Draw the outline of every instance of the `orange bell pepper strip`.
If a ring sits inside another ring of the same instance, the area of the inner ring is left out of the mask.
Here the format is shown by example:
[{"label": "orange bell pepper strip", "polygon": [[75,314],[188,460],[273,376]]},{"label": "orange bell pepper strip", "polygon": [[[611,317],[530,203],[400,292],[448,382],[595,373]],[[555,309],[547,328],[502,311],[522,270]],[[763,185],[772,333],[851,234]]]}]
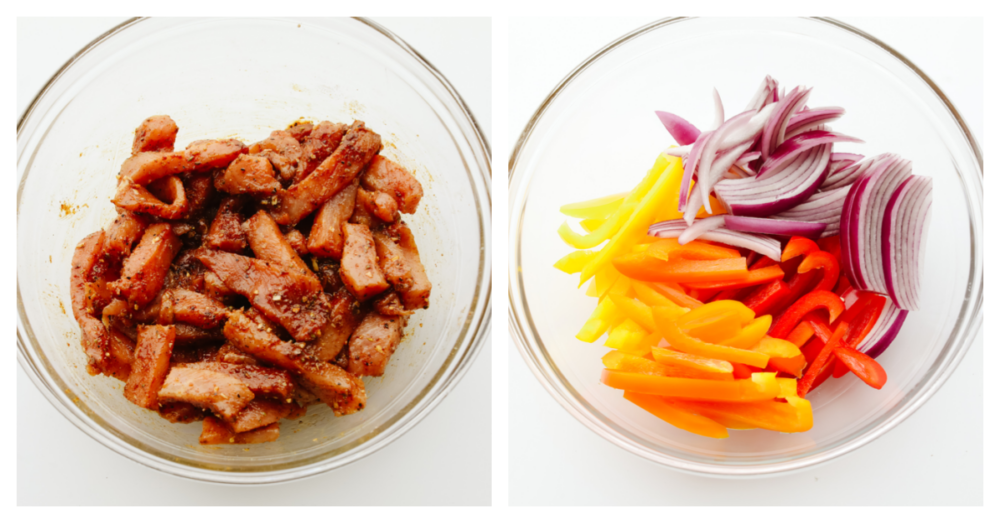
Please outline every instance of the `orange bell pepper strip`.
[{"label": "orange bell pepper strip", "polygon": [[705,282],[696,282],[687,284],[688,288],[696,289],[727,290],[744,288],[763,284],[783,279],[785,275],[784,271],[778,266],[767,267],[748,271],[745,277],[735,278],[730,280],[726,280]]},{"label": "orange bell pepper strip", "polygon": [[759,372],[763,371],[763,369],[739,363],[733,363],[734,370],[733,375],[735,379],[746,379],[751,378],[753,374]]},{"label": "orange bell pepper strip", "polygon": [[601,382],[609,387],[644,394],[681,398],[735,402],[748,402],[772,399],[778,396],[779,390],[775,375],[771,373],[756,373],[750,379],[726,381],[657,376],[604,369],[601,375]]},{"label": "orange bell pepper strip", "polygon": [[676,238],[669,238],[659,240],[650,244],[647,251],[649,255],[664,261],[672,260],[677,258],[695,260],[711,260],[733,258],[740,258],[741,254],[737,250],[712,244],[697,240],[681,245]]},{"label": "orange bell pepper strip", "polygon": [[742,363],[762,368],[767,364],[768,356],[759,352],[729,347],[702,341],[692,337],[682,331],[666,309],[654,307],[653,311],[654,321],[659,332],[672,348],[679,351],[710,358],[721,359],[737,363]]},{"label": "orange bell pepper strip", "polygon": [[[813,424],[811,403],[793,394],[779,394],[784,396],[785,402],[771,401],[763,401],[735,403],[710,401],[676,400],[676,405],[687,410],[707,417],[759,428],[786,433],[803,432],[811,429]],[[782,385],[778,388],[787,390],[790,386],[794,391],[794,379],[776,379]]]},{"label": "orange bell pepper strip", "polygon": [[811,339],[814,334],[814,331],[807,321],[803,321],[788,335],[787,340],[801,348],[804,345]]},{"label": "orange bell pepper strip", "polygon": [[802,354],[799,348],[787,340],[766,336],[750,349],[765,354],[772,358],[793,358]]},{"label": "orange bell pepper strip", "polygon": [[872,358],[850,347],[839,345],[834,348],[834,352],[839,361],[844,363],[846,367],[863,381],[870,386],[877,389],[881,389],[887,381],[887,375],[883,367]]},{"label": "orange bell pepper strip", "polygon": [[739,317],[736,313],[727,313],[727,314],[716,318],[711,322],[688,329],[687,334],[692,337],[710,343],[719,343],[724,340],[737,336],[742,330],[742,326]]},{"label": "orange bell pepper strip", "polygon": [[800,378],[808,363],[804,355],[800,353],[798,356],[787,358],[777,358],[773,357],[769,359],[768,365],[765,370],[770,371],[778,371],[786,373],[796,378]]},{"label": "orange bell pepper strip", "polygon": [[680,352],[665,348],[655,347],[651,349],[652,355],[657,362],[667,365],[686,367],[704,372],[722,374],[732,374],[733,366],[730,362],[723,360],[703,357]]},{"label": "orange bell pepper strip", "polygon": [[629,392],[625,392],[624,398],[660,419],[680,429],[703,436],[719,439],[728,438],[728,433],[725,426],[706,417],[694,414],[676,406],[669,400],[658,396]]},{"label": "orange bell pepper strip", "polygon": [[840,274],[840,266],[838,261],[832,254],[822,251],[816,251],[807,255],[798,266],[797,273],[805,273],[817,269],[822,268],[823,274],[822,278],[813,290],[821,290],[832,291],[838,281]]},{"label": "orange bell pepper strip", "polygon": [[820,308],[824,308],[828,311],[831,322],[835,320],[844,310],[844,304],[840,297],[828,291],[812,291],[799,299],[781,315],[772,327],[770,334],[772,337],[786,339],[791,332],[807,313]]},{"label": "orange bell pepper strip", "polygon": [[666,261],[653,257],[647,252],[622,255],[612,260],[614,267],[624,275],[630,278],[641,281],[686,283],[697,282],[708,282],[724,280],[732,280],[749,275],[744,258],[729,258],[714,260],[693,260],[681,259]]},{"label": "orange bell pepper strip", "polygon": [[748,324],[754,320],[754,312],[738,301],[715,301],[686,313],[677,319],[678,326],[682,329],[689,329],[702,326],[713,323],[719,318],[732,315],[736,316],[741,326]]},{"label": "orange bell pepper strip", "polygon": [[781,258],[781,262],[785,262],[800,256],[806,255],[820,250],[818,245],[813,240],[803,237],[793,236],[788,242],[782,252]]},{"label": "orange bell pepper strip", "polygon": [[605,367],[612,370],[658,376],[710,380],[732,381],[734,377],[731,373],[727,373],[707,371],[685,366],[663,363],[642,357],[636,356],[619,351],[611,351],[602,358]]},{"label": "orange bell pepper strip", "polygon": [[647,285],[652,289],[668,298],[679,306],[694,309],[702,306],[705,303],[688,295],[681,286],[675,283],[665,282],[659,283],[648,283]]},{"label": "orange bell pepper strip", "polygon": [[694,289],[688,288],[684,290],[688,295],[704,303],[708,303],[715,299],[715,296],[722,292],[722,291],[714,289]]},{"label": "orange bell pepper strip", "polygon": [[773,316],[765,315],[757,318],[743,328],[737,336],[717,342],[721,345],[744,349],[749,349],[758,343],[767,333],[770,328]]},{"label": "orange bell pepper strip", "polygon": [[746,298],[742,302],[756,314],[759,315],[769,314],[775,312],[775,305],[780,304],[790,293],[789,285],[780,279],[777,279],[759,288]]}]

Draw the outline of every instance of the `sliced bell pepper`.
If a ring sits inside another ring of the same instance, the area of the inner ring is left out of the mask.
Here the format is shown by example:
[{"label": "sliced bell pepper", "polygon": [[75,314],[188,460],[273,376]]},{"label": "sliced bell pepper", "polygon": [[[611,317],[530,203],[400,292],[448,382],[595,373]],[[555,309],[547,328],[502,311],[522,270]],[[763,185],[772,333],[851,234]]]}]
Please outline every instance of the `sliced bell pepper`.
[{"label": "sliced bell pepper", "polygon": [[651,332],[633,344],[622,347],[617,350],[634,356],[643,357],[649,357],[651,352],[652,348],[656,346],[662,338],[658,332]]},{"label": "sliced bell pepper", "polygon": [[735,402],[748,402],[772,399],[778,396],[779,388],[774,373],[756,373],[749,379],[727,381],[656,376],[605,369],[601,373],[601,382],[612,388],[645,394],[670,397]]},{"label": "sliced bell pepper", "polygon": [[769,359],[768,365],[765,370],[770,371],[778,371],[786,373],[797,378],[801,377],[803,372],[808,364],[804,355],[800,354],[798,356],[787,358],[779,358],[773,357]]},{"label": "sliced bell pepper", "polygon": [[644,304],[650,307],[658,306],[673,309],[675,313],[678,317],[688,312],[691,309],[679,305],[662,294],[653,289],[652,285],[642,282],[636,281],[632,281],[632,287],[638,299]]},{"label": "sliced bell pepper", "polygon": [[606,368],[623,371],[653,375],[666,375],[667,367],[655,361],[639,356],[632,355],[618,350],[614,350],[607,353],[602,359],[602,361]]},{"label": "sliced bell pepper", "polygon": [[600,294],[597,291],[596,281],[593,278],[589,283],[587,288],[584,294],[589,297],[599,298]]},{"label": "sliced bell pepper", "polygon": [[774,311],[774,306],[784,300],[790,293],[788,285],[783,281],[778,279],[760,287],[749,296],[741,301],[757,315],[769,314]]},{"label": "sliced bell pepper", "polygon": [[605,343],[605,346],[616,349],[624,347],[629,347],[636,344],[648,334],[640,325],[630,319],[625,319],[623,322],[616,326],[608,333],[608,337]]},{"label": "sliced bell pepper", "polygon": [[837,286],[835,288],[834,292],[839,295],[843,296],[847,292],[853,289],[847,276],[842,274],[839,278]]},{"label": "sliced bell pepper", "polygon": [[[816,357],[809,365],[803,377],[798,381],[797,392],[800,397],[804,397],[809,392],[814,389],[818,378],[821,372],[827,371],[828,365],[831,361],[835,347],[842,345],[839,339],[833,340],[825,344],[823,348]],[[832,373],[832,366],[828,369]]]},{"label": "sliced bell pepper", "polygon": [[803,355],[798,347],[786,340],[765,336],[759,343],[753,346],[751,350],[765,354],[772,358],[792,358]]},{"label": "sliced bell pepper", "polygon": [[733,363],[733,377],[736,379],[748,379],[755,373],[763,371],[763,369],[747,365],[740,363]]},{"label": "sliced bell pepper", "polygon": [[839,361],[843,362],[848,369],[855,374],[863,381],[870,386],[877,389],[881,389],[887,381],[887,375],[883,367],[871,357],[852,348],[841,345],[834,348],[834,352]]},{"label": "sliced bell pepper", "polygon": [[766,256],[762,256],[754,261],[750,267],[751,270],[765,268],[765,267],[774,266],[778,265],[778,262]]},{"label": "sliced bell pepper", "polygon": [[602,267],[624,253],[635,240],[646,237],[647,229],[658,209],[667,204],[671,196],[670,188],[677,183],[676,179],[683,176],[683,168],[680,158],[666,156],[661,154],[640,186],[648,184],[648,190],[644,191],[639,187],[629,195],[609,221],[629,205],[630,199],[635,198],[636,205],[628,217],[595,258],[581,272],[580,286],[584,283]]},{"label": "sliced bell pepper", "polygon": [[690,309],[694,309],[703,306],[704,302],[698,300],[688,295],[678,284],[667,282],[649,283],[648,286],[652,289],[658,292],[668,298],[676,304],[682,307],[686,307]]},{"label": "sliced bell pepper", "polygon": [[827,237],[818,239],[816,242],[820,249],[833,255],[838,262],[838,263],[842,264],[840,236],[837,235]]},{"label": "sliced bell pepper", "polygon": [[696,240],[681,245],[676,238],[666,238],[649,244],[648,253],[654,257],[666,261],[679,258],[694,260],[711,260],[733,258],[741,258],[740,252],[736,250]]},{"label": "sliced bell pepper", "polygon": [[562,240],[576,249],[589,249],[599,245],[615,235],[627,221],[637,206],[634,201],[621,205],[617,211],[592,232],[583,235],[573,230],[566,221],[556,230]]},{"label": "sliced bell pepper", "polygon": [[703,357],[676,351],[667,348],[653,347],[652,354],[655,360],[660,363],[686,367],[700,371],[725,374],[732,374],[733,366],[730,362],[723,360]]},{"label": "sliced bell pepper", "polygon": [[706,218],[714,215],[727,214],[728,212],[718,199],[713,195],[709,195],[709,206],[712,210],[711,214],[708,213],[705,205],[701,207],[696,215],[696,218]]},{"label": "sliced bell pepper", "polygon": [[794,392],[795,380],[786,378],[775,379],[779,384],[779,391],[783,389],[787,392],[779,393],[787,402],[764,401],[737,403],[710,401],[677,400],[676,404],[708,417],[733,421],[747,425],[774,431],[790,433],[808,431],[813,425],[812,411],[810,402],[801,398],[794,394],[788,394],[789,385]]},{"label": "sliced bell pepper", "polygon": [[687,329],[687,334],[692,337],[710,343],[719,343],[724,340],[737,336],[742,330],[742,326],[738,313],[731,312],[724,315],[716,317],[712,321]]},{"label": "sliced bell pepper", "polygon": [[670,315],[670,311],[664,308],[654,307],[653,311],[654,321],[659,332],[672,348],[684,352],[710,358],[721,359],[736,363],[743,363],[762,368],[766,366],[768,357],[758,352],[724,346],[702,341],[685,334]]},{"label": "sliced bell pepper", "polygon": [[828,311],[831,322],[835,320],[844,310],[844,304],[840,297],[828,291],[812,291],[798,300],[781,315],[772,327],[770,334],[772,337],[785,339],[807,313],[820,308],[824,308]]},{"label": "sliced bell pepper", "polygon": [[715,289],[694,289],[688,288],[684,291],[691,297],[705,303],[709,303],[722,291]]},{"label": "sliced bell pepper", "polygon": [[781,258],[781,262],[785,262],[800,256],[806,255],[820,250],[817,244],[813,240],[806,238],[797,236],[793,236],[788,242],[782,252]]},{"label": "sliced bell pepper", "polygon": [[839,359],[835,359],[833,366],[834,366],[832,376],[834,378],[840,378],[850,372],[849,368]]},{"label": "sliced bell pepper", "polygon": [[746,277],[735,278],[727,280],[704,282],[696,282],[687,284],[688,288],[721,290],[736,289],[759,285],[780,280],[786,276],[779,266],[771,266],[769,267],[747,271]]},{"label": "sliced bell pepper", "polygon": [[817,269],[822,268],[822,277],[819,283],[814,288],[814,290],[821,290],[832,291],[838,281],[840,274],[840,266],[838,261],[832,254],[822,251],[818,251],[807,254],[798,267],[797,274],[805,273]]},{"label": "sliced bell pepper", "polygon": [[816,270],[801,274],[797,273],[792,274],[790,278],[786,277],[786,281],[789,287],[789,294],[783,299],[774,305],[772,310],[774,314],[784,311],[788,306],[792,304],[810,291],[822,277],[821,271]]},{"label": "sliced bell pepper", "polygon": [[624,392],[624,398],[660,419],[680,429],[703,436],[719,439],[728,438],[728,433],[725,426],[703,416],[694,414],[676,406],[664,398],[658,396],[628,392]]},{"label": "sliced bell pepper", "polygon": [[642,327],[647,332],[652,332],[657,329],[653,320],[651,307],[639,302],[632,298],[619,294],[609,293],[610,298],[617,308],[625,314],[630,319]]},{"label": "sliced bell pepper", "polygon": [[560,209],[561,213],[569,217],[588,219],[604,219],[610,217],[621,205],[629,193],[620,193],[601,197],[585,201],[563,205]]},{"label": "sliced bell pepper", "polygon": [[719,344],[721,345],[744,349],[749,349],[758,343],[766,334],[771,326],[772,318],[770,315],[764,315],[755,319],[750,323],[743,327],[739,334],[731,338],[720,341]]},{"label": "sliced bell pepper", "polygon": [[623,313],[617,310],[613,302],[608,297],[600,300],[598,305],[594,311],[577,334],[577,339],[587,343],[593,343],[611,327],[612,323],[616,323],[620,321],[625,317]]},{"label": "sliced bell pepper", "polygon": [[713,301],[728,300],[743,301],[743,299],[757,289],[760,286],[751,286],[751,287],[727,289],[723,290],[713,297]]},{"label": "sliced bell pepper", "polygon": [[693,260],[681,259],[665,261],[650,256],[648,252],[629,254],[615,258],[612,263],[618,271],[630,278],[642,281],[655,282],[676,282],[681,283],[710,282],[724,280],[732,280],[748,277],[749,273],[746,268],[745,258],[730,258],[714,260]]},{"label": "sliced bell pepper", "polygon": [[[833,373],[833,360],[835,353],[841,347],[852,348],[851,343],[856,344],[860,342],[874,326],[885,303],[885,297],[871,293],[863,293],[851,307],[840,319],[821,350],[810,363],[803,377],[799,382],[798,393],[802,396],[814,389]],[[877,383],[877,375],[873,372],[867,376]],[[821,333],[817,331],[817,338],[822,337]]]},{"label": "sliced bell pepper", "polygon": [[677,319],[678,326],[683,329],[689,329],[698,327],[713,323],[717,318],[732,315],[736,316],[741,326],[748,324],[754,320],[754,312],[738,301],[716,301],[693,310],[685,314]]},{"label": "sliced bell pepper", "polygon": [[580,221],[580,225],[583,229],[589,233],[591,233],[600,228],[607,220],[606,218],[592,218],[588,219],[584,219]]},{"label": "sliced bell pepper", "polygon": [[572,274],[579,273],[585,265],[587,263],[596,256],[597,252],[586,250],[572,252],[563,257],[554,264],[554,267],[568,274]]},{"label": "sliced bell pepper", "polygon": [[804,345],[811,339],[814,334],[814,329],[805,321],[803,321],[788,335],[787,340],[801,348]]}]

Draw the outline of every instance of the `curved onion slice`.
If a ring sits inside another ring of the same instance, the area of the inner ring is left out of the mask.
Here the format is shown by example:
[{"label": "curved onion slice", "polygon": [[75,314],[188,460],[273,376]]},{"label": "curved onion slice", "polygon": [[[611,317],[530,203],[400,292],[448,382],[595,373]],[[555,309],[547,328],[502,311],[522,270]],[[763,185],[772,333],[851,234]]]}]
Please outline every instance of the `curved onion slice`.
[{"label": "curved onion slice", "polygon": [[910,176],[894,191],[887,204],[882,220],[881,243],[882,265],[887,292],[899,308],[912,311],[918,307],[920,286],[919,269],[922,264],[926,242],[927,225],[930,213],[932,182],[930,178],[919,176]]},{"label": "curved onion slice", "polygon": [[785,141],[780,145],[764,163],[759,170],[758,178],[765,179],[791,162],[795,157],[803,152],[819,145],[838,142],[863,142],[858,139],[837,133],[820,130],[806,132]]},{"label": "curved onion slice", "polygon": [[762,157],[767,159],[776,148],[783,141],[789,119],[804,106],[812,89],[802,89],[796,87],[786,96],[782,96],[777,103],[777,107],[772,114],[764,128],[761,140],[761,149]]},{"label": "curved onion slice", "polygon": [[788,123],[786,130],[786,139],[816,128],[840,118],[845,112],[843,108],[837,107],[824,107],[814,109],[804,110],[792,116]]},{"label": "curved onion slice", "polygon": [[679,116],[668,112],[660,111],[655,112],[666,129],[677,142],[681,146],[689,145],[695,141],[701,133],[695,126],[686,120]]},{"label": "curved onion slice", "polygon": [[698,238],[706,233],[719,228],[725,225],[725,216],[720,215],[698,220],[693,224],[686,228],[678,237],[678,243],[683,245],[693,240]]},{"label": "curved onion slice", "polygon": [[898,334],[909,312],[896,307],[892,300],[886,300],[884,308],[875,325],[869,333],[858,346],[858,350],[873,358],[877,358],[888,347]]},{"label": "curved onion slice", "polygon": [[[766,256],[776,261],[780,261],[781,253],[781,243],[774,239],[762,236],[719,228],[702,234],[699,239],[721,243],[754,251]],[[648,235],[663,238],[678,238],[689,227],[684,220],[670,220],[651,225],[648,230]]]},{"label": "curved onion slice", "polygon": [[[708,131],[701,134],[693,144],[690,152],[688,155],[688,159],[684,166],[684,173],[682,178],[681,187],[684,188],[690,187],[695,168],[697,161],[706,142],[715,131]],[[680,193],[678,211],[684,211],[687,205],[688,194],[683,189]]]},{"label": "curved onion slice", "polygon": [[775,236],[802,236],[810,238],[818,238],[828,225],[822,223],[742,216],[724,215],[725,227],[730,230],[737,231],[763,234]]},{"label": "curved onion slice", "polygon": [[760,111],[763,107],[776,101],[774,98],[777,88],[777,83],[772,77],[768,75],[763,80],[756,93],[746,108],[746,110]]},{"label": "curved onion slice", "polygon": [[734,180],[723,180],[715,185],[716,196],[736,215],[755,216],[766,217],[792,208],[808,199],[822,185],[832,145],[828,143],[809,150],[763,181],[760,177]]},{"label": "curved onion slice", "polygon": [[851,188],[846,186],[830,191],[816,192],[804,202],[788,210],[773,216],[775,218],[786,220],[824,223],[828,227],[820,234],[821,238],[839,234],[841,217],[845,199]]},{"label": "curved onion slice", "polygon": [[725,114],[723,105],[720,94],[716,88],[713,88],[713,95],[714,103],[715,115],[713,123],[713,129],[720,127],[725,120]]}]

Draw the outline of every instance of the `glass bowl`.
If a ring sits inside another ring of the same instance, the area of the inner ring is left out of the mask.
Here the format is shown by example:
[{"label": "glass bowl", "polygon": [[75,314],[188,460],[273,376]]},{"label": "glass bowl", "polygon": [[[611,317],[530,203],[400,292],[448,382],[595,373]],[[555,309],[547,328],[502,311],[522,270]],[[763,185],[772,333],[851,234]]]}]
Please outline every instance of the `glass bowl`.
[{"label": "glass bowl", "polygon": [[[473,116],[447,80],[405,42],[374,22],[351,19],[133,19],[114,28],[80,51],[44,86],[18,123],[17,263],[19,363],[51,403],[76,426],[114,451],[152,468],[193,479],[226,483],[269,483],[305,477],[348,464],[386,446],[420,421],[458,383],[488,338],[490,319],[490,151]],[[434,289],[430,308],[413,315],[402,343],[383,377],[365,380],[369,399],[362,413],[338,418],[324,405],[313,406],[302,420],[284,421],[277,442],[245,446],[201,446],[197,442],[201,424],[172,424],[126,401],[119,380],[88,376],[69,297],[70,260],[77,241],[110,222],[116,172],[129,153],[133,130],[145,117],[168,113],[179,125],[178,145],[205,137],[235,137],[252,144],[299,118],[338,121],[362,120],[383,137],[383,153],[410,168],[426,187],[420,211],[408,217]]]},{"label": "glass bowl", "polygon": [[[981,325],[983,296],[982,156],[975,139],[943,93],[914,64],[882,42],[840,22],[824,19],[727,19],[663,19],[616,40],[581,64],[553,90],[525,127],[510,159],[509,296],[511,333],[529,367],[549,393],[579,421],[609,441],[644,458],[680,470],[707,475],[746,476],[787,472],[829,461],[878,438],[909,416],[937,391],[960,362]],[[852,376],[829,382],[812,394],[815,426],[803,434],[782,434],[764,431],[731,431],[729,439],[715,440],[681,431],[639,409],[599,382],[604,340],[588,345],[573,337],[597,303],[577,288],[578,278],[553,269],[552,264],[571,250],[555,233],[564,218],[557,210],[563,204],[632,189],[670,140],[653,110],[672,111],[703,127],[712,121],[711,89],[717,86],[730,116],[742,110],[767,73],[784,86],[813,86],[810,106],[843,106],[847,112],[833,129],[866,141],[835,149],[869,155],[893,151],[913,161],[915,173],[934,177],[934,207],[919,311],[913,312],[892,347],[879,358],[890,378],[883,390],[871,389]]]}]

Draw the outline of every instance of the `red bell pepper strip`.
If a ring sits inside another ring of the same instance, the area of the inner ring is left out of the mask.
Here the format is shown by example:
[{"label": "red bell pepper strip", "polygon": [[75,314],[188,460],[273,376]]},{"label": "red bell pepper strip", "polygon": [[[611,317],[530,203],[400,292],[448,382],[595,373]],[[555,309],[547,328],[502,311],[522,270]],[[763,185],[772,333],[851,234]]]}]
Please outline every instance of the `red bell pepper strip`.
[{"label": "red bell pepper strip", "polygon": [[817,239],[817,244],[821,250],[830,253],[837,259],[838,263],[842,263],[840,236],[838,235]]},{"label": "red bell pepper strip", "polygon": [[[840,346],[851,350],[864,339],[874,326],[885,304],[885,297],[877,294],[865,292],[860,295],[856,303],[839,318],[833,331],[826,340],[821,340],[825,335],[822,328],[817,329],[817,338],[824,343],[822,350],[816,354],[798,385],[798,391],[801,397],[823,382],[826,378],[834,372],[833,363],[834,354]],[[877,369],[873,370],[866,362],[856,358],[852,361],[864,375],[862,379],[868,379],[875,383],[879,380]],[[808,358],[813,350],[809,343],[802,353]],[[821,327],[814,319],[810,318],[810,323],[815,327]],[[846,358],[854,356],[848,352]]]},{"label": "red bell pepper strip", "polygon": [[852,348],[840,345],[833,348],[835,354],[839,361],[844,363],[847,367],[863,381],[870,386],[877,389],[881,389],[887,381],[887,375],[883,367],[872,358]]},{"label": "red bell pepper strip", "polygon": [[839,340],[835,341],[831,340],[823,348],[816,357],[810,364],[802,378],[798,381],[797,390],[799,397],[803,397],[814,388],[814,384],[822,371],[824,371],[830,362],[836,347],[842,345]]},{"label": "red bell pepper strip", "polygon": [[840,297],[828,291],[819,290],[810,292],[798,300],[781,315],[771,329],[770,336],[785,339],[806,314],[820,308],[824,308],[828,311],[831,322],[835,320],[844,310],[844,304]]},{"label": "red bell pepper strip", "polygon": [[834,291],[837,294],[843,296],[845,292],[847,292],[853,288],[851,285],[849,280],[846,275],[841,275],[839,279],[838,283]]},{"label": "red bell pepper strip", "polygon": [[777,265],[779,263],[774,260],[768,257],[762,257],[757,260],[751,265],[749,267],[750,270],[765,268],[765,267]]},{"label": "red bell pepper strip", "polygon": [[818,245],[812,240],[803,237],[793,236],[786,245],[782,253],[781,261],[785,262],[797,257],[809,254],[820,250]]},{"label": "red bell pepper strip", "polygon": [[805,256],[797,269],[797,273],[802,274],[818,268],[822,268],[823,274],[822,278],[813,290],[819,290],[832,291],[838,280],[840,275],[840,267],[839,263],[833,255],[827,252],[821,251],[816,251]]},{"label": "red bell pepper strip", "polygon": [[822,350],[825,345],[825,342],[817,336],[813,338],[800,349],[807,362],[811,364],[816,358]]},{"label": "red bell pepper strip", "polygon": [[712,301],[728,300],[741,301],[747,295],[758,287],[736,288],[724,290],[715,296]]},{"label": "red bell pepper strip", "polygon": [[795,273],[786,281],[789,287],[789,295],[779,303],[774,306],[773,310],[775,314],[781,312],[812,289],[821,277],[820,271],[811,271],[803,274]]},{"label": "red bell pepper strip", "polygon": [[839,379],[851,371],[840,359],[836,359],[833,364],[833,371],[832,376]]},{"label": "red bell pepper strip", "polygon": [[753,310],[756,316],[760,316],[771,313],[774,309],[774,306],[781,302],[789,295],[790,291],[788,284],[781,280],[777,280],[760,287],[752,294],[743,300],[744,305]]}]

